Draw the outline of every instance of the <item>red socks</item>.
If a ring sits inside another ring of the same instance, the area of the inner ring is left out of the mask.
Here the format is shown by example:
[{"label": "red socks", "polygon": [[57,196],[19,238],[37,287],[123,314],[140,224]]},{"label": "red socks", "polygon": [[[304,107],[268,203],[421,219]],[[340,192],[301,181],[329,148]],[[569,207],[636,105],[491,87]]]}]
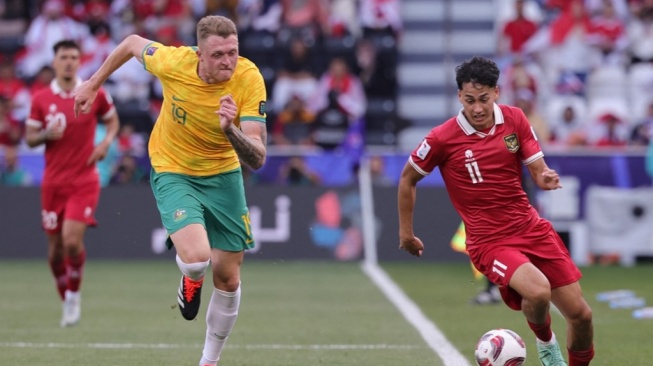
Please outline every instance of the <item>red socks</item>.
[{"label": "red socks", "polygon": [[551,318],[548,313],[546,320],[544,324],[534,324],[528,321],[527,321],[529,326],[540,341],[546,342],[550,341],[553,335],[551,328]]},{"label": "red socks", "polygon": [[74,292],[78,292],[81,284],[86,254],[85,251],[81,251],[75,256],[65,257],[67,276],[67,290]]},{"label": "red socks", "polygon": [[62,300],[64,300],[65,294],[68,285],[67,283],[66,266],[64,260],[56,261],[50,260],[49,263],[55,282],[58,292]]},{"label": "red socks", "polygon": [[[594,354],[593,344],[588,350],[574,350],[568,349],[569,362],[569,366],[589,366],[590,362],[593,358]],[[553,335],[551,328],[551,318],[548,314],[544,324],[539,325],[528,322],[529,327],[530,327],[540,341],[546,342],[550,341]]]},{"label": "red socks", "polygon": [[569,366],[588,366],[593,358],[594,354],[594,350],[593,345],[588,349],[579,351],[573,350],[568,349],[569,361]]}]

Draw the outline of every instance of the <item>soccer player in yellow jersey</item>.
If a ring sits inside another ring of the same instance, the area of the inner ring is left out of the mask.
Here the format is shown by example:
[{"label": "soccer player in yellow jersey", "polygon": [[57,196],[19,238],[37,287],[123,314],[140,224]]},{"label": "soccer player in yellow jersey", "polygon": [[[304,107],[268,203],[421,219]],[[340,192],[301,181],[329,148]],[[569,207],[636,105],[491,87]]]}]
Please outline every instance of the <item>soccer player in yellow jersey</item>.
[{"label": "soccer player in yellow jersey", "polygon": [[178,292],[178,302],[183,318],[194,320],[199,310],[201,289],[206,269],[211,263],[214,287],[206,316],[207,330],[200,366],[217,365],[221,352],[237,318],[240,300],[240,267],[246,250],[254,246],[244,191],[240,161],[257,170],[266,160],[265,86],[258,68],[250,61],[239,56],[237,29],[232,20],[219,16],[206,16],[197,23],[198,47],[169,47],[132,34],[121,42],[92,77],[75,90],[75,113],[84,113],[88,111],[100,87],[112,73],[132,57],[137,58],[149,72],[159,78],[163,86],[164,102],[149,141],[149,152],[152,165],[151,185],[163,223],[169,234],[168,245],[176,248],[176,261],[183,275]]}]

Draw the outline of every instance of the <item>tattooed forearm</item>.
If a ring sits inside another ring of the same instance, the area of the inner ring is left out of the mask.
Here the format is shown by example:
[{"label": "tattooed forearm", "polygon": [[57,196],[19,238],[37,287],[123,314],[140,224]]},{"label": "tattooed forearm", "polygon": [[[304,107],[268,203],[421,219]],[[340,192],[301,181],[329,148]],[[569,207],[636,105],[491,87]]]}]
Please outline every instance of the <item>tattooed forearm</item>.
[{"label": "tattooed forearm", "polygon": [[267,140],[267,133],[264,125],[260,130],[260,134],[259,138],[252,138],[248,136],[240,129],[234,126],[233,126],[224,133],[234,148],[241,161],[256,170],[262,167],[265,162],[266,156],[266,148],[265,143]]}]

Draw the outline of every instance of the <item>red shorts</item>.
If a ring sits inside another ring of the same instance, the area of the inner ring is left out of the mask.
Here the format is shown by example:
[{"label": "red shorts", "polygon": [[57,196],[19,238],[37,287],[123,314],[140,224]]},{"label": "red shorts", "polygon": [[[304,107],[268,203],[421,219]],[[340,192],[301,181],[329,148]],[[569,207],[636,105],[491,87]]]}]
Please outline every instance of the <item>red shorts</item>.
[{"label": "red shorts", "polygon": [[525,263],[531,263],[541,271],[548,279],[552,289],[564,286],[577,281],[583,276],[571,258],[563,242],[548,221],[540,219],[540,221],[526,233],[520,241],[510,240],[496,242],[478,247],[469,251],[470,258],[475,267],[481,272],[492,282],[499,286],[503,300],[511,308],[515,310],[521,310],[521,304],[522,296],[508,286],[511,278],[517,268]]},{"label": "red shorts", "polygon": [[100,187],[99,183],[90,183],[86,184],[74,186],[44,186],[42,189],[42,226],[45,231],[50,234],[59,233],[64,220],[71,220],[85,223],[89,226],[96,226],[95,213],[99,199],[100,191]]}]

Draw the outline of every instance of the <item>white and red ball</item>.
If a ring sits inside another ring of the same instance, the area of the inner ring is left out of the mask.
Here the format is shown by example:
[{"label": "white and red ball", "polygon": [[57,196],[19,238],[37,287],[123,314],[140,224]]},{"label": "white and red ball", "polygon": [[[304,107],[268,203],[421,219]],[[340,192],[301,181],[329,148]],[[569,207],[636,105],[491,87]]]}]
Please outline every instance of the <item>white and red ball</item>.
[{"label": "white and red ball", "polygon": [[494,329],[485,333],[479,340],[476,346],[475,353],[475,358],[478,366],[521,366],[525,363],[526,357],[526,348],[524,342],[520,336],[513,331],[506,329]]}]

